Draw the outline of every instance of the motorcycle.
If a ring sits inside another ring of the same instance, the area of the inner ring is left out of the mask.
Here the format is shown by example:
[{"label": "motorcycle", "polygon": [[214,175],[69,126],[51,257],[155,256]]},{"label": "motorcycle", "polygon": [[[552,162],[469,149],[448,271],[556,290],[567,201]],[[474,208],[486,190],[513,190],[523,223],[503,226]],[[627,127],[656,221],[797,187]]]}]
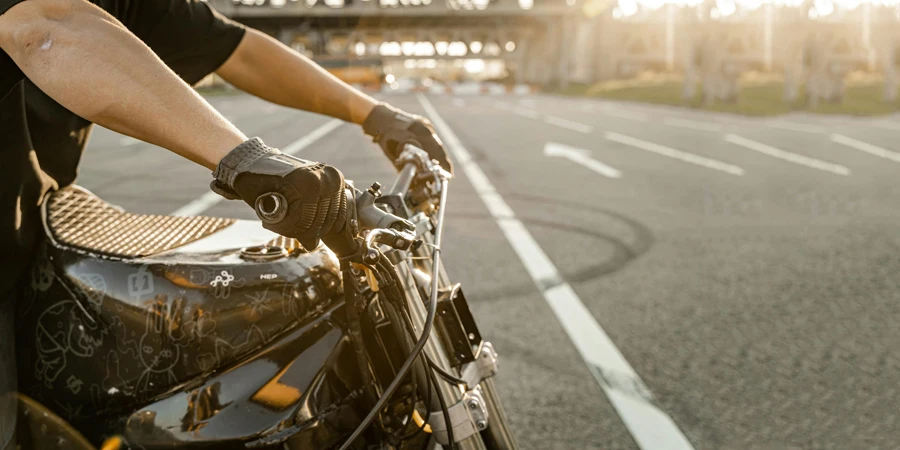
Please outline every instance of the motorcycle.
[{"label": "motorcycle", "polygon": [[[345,233],[312,250],[263,229],[259,222],[205,217],[175,217],[132,214],[112,206],[77,185],[51,193],[41,210],[46,234],[17,312],[20,407],[17,439],[22,450],[62,448],[143,449],[179,448],[392,449],[450,448],[464,450],[517,449],[491,378],[497,373],[497,352],[482,338],[461,286],[451,282],[439,259],[450,176],[414,146],[407,146],[399,159],[402,168],[392,187],[385,192],[377,182],[362,192],[348,182],[349,215]],[[281,220],[288,205],[274,192],[257,200],[256,213],[262,221]]]}]

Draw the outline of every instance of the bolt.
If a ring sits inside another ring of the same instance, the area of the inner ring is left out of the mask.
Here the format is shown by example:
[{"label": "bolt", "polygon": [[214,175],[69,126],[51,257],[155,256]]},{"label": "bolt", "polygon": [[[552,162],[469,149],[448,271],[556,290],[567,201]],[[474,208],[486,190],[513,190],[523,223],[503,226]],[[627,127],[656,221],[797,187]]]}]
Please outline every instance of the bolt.
[{"label": "bolt", "polygon": [[373,264],[377,262],[378,258],[378,254],[374,250],[370,249],[367,253],[363,258],[364,262],[368,263],[369,264]]},{"label": "bolt", "polygon": [[488,424],[486,420],[481,419],[476,422],[476,426],[478,430],[484,430],[486,429]]},{"label": "bolt", "polygon": [[477,400],[473,399],[469,401],[468,404],[469,409],[474,410],[478,408],[479,404],[479,403]]},{"label": "bolt", "polygon": [[370,186],[369,191],[372,195],[379,196],[382,185],[378,182],[376,181]]}]

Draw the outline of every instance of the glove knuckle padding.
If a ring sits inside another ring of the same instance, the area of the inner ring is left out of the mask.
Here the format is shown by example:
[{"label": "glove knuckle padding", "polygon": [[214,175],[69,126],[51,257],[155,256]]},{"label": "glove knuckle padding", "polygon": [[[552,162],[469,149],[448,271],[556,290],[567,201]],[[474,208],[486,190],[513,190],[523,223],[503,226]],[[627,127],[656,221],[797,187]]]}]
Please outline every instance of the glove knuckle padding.
[{"label": "glove knuckle padding", "polygon": [[[247,203],[254,207],[259,197],[270,192],[281,194],[287,202],[287,212],[284,218],[275,223],[262,221],[265,228],[283,235],[300,239],[304,246],[315,245],[320,237],[327,235],[334,229],[342,229],[347,207],[344,191],[344,178],[340,171],[333,167],[320,163],[299,159],[267,147],[258,138],[246,142],[227,155],[220,164],[215,174],[216,182],[233,190]],[[233,184],[225,184],[230,180]]]},{"label": "glove knuckle padding", "polygon": [[433,126],[426,118],[416,115],[409,114],[385,104],[378,104],[363,123],[363,128],[366,133],[373,137],[388,157],[395,163],[401,152],[403,144],[413,144],[425,150],[429,157],[436,160],[446,169],[452,172],[452,166],[440,140],[435,133]]}]

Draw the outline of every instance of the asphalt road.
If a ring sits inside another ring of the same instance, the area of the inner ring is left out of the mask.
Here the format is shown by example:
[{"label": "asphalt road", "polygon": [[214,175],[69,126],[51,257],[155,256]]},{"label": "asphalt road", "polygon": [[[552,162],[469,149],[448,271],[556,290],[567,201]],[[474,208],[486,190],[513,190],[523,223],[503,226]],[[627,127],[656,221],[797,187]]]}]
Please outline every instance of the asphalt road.
[{"label": "asphalt road", "polygon": [[[900,188],[900,120],[831,118],[797,115],[772,121],[662,107],[547,96],[426,96],[487,178],[650,391],[637,396],[666,413],[695,449],[888,449],[900,446],[897,406],[900,395]],[[501,354],[501,374],[496,378],[521,446],[526,449],[633,449],[649,431],[615,407],[591,371],[463,169],[451,188],[445,249],[447,270],[464,285],[485,334]],[[211,174],[176,155],[97,128],[83,160],[79,183],[107,200],[136,212],[169,214],[206,193]],[[272,146],[285,147],[330,121],[326,118],[273,106],[247,95],[210,98],[211,103],[248,135],[261,137]],[[302,150],[299,155],[335,165],[359,185],[390,181],[394,170],[356,126],[342,124]],[[220,202],[203,214],[252,218],[252,213],[240,202]],[[422,102],[412,93],[384,96],[397,106],[424,115]]]}]

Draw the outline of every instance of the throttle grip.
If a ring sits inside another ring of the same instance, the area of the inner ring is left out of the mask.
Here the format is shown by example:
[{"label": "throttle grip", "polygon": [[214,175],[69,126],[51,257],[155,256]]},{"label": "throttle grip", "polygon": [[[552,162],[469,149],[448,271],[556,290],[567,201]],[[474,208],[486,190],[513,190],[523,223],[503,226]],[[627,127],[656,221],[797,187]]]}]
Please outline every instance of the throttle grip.
[{"label": "throttle grip", "polygon": [[254,207],[255,212],[262,222],[272,224],[280,223],[286,217],[288,208],[286,199],[281,193],[275,192],[270,192],[261,195],[256,199]]},{"label": "throttle grip", "polygon": [[[356,238],[361,228],[370,230],[384,228],[410,232],[416,229],[410,222],[379,208],[375,205],[376,194],[369,191],[360,191],[349,185],[346,190],[348,204],[346,222],[339,232],[329,234],[322,237],[322,241],[339,257],[345,257],[353,255],[359,250],[360,243]],[[276,192],[269,192],[256,199],[254,210],[262,222],[271,224],[281,222],[287,215],[288,204],[283,196]]]}]

